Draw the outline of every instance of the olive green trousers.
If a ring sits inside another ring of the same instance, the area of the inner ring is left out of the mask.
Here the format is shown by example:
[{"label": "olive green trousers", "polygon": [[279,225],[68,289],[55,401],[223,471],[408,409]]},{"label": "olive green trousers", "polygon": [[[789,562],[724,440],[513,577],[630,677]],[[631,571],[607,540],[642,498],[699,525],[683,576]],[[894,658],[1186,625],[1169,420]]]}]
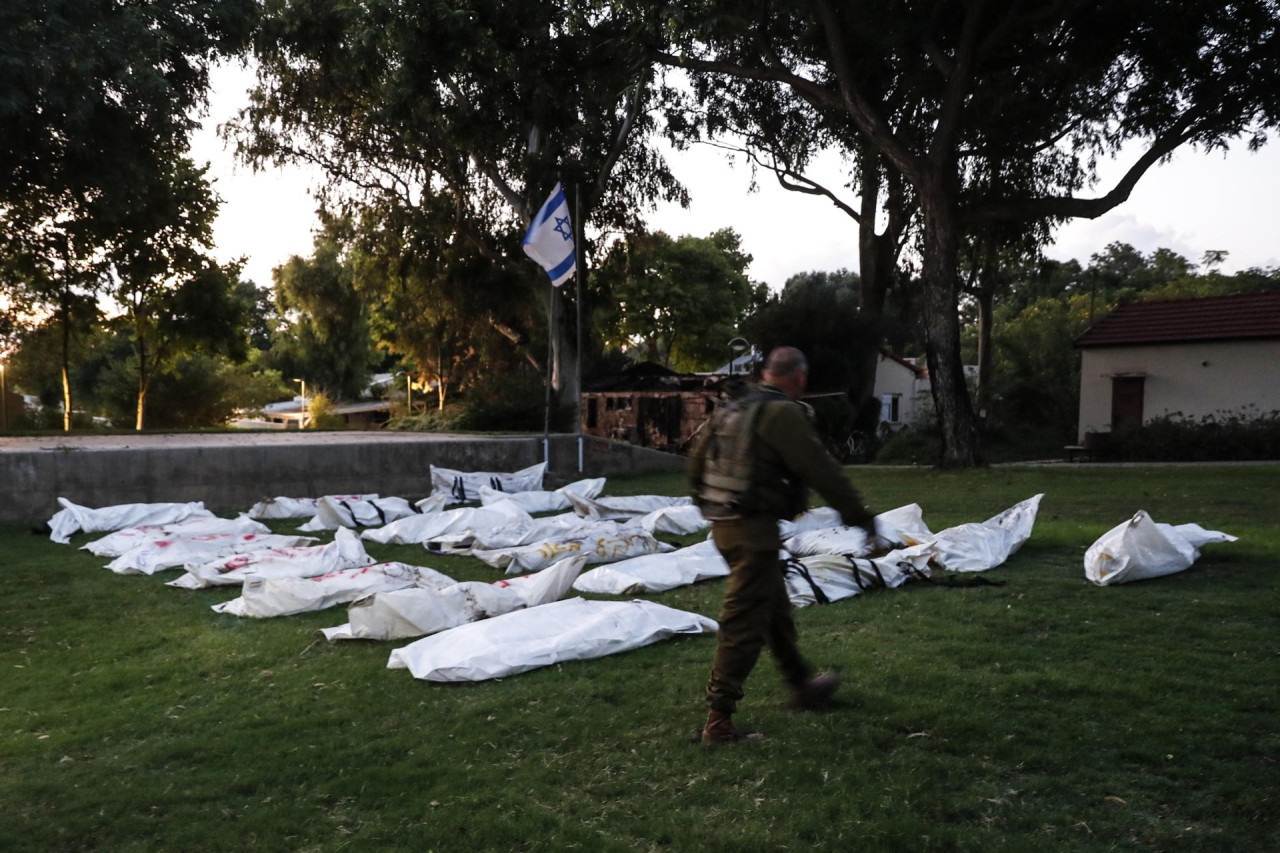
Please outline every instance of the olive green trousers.
[{"label": "olive green trousers", "polygon": [[784,679],[793,688],[801,686],[813,676],[813,669],[799,652],[796,629],[785,585],[776,520],[771,517],[713,522],[712,533],[717,548],[731,568],[723,603],[711,676],[707,684],[707,705],[712,710],[732,714],[744,694],[743,685],[756,663],[766,643]]}]

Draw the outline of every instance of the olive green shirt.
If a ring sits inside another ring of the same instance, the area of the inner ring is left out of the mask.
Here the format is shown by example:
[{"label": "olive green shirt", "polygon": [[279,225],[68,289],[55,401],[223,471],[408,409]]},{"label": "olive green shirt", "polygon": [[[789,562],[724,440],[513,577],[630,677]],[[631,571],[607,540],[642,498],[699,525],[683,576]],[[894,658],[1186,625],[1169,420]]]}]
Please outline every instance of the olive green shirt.
[{"label": "olive green shirt", "polygon": [[[785,494],[807,487],[817,491],[841,516],[845,525],[867,527],[873,523],[873,516],[865,507],[860,496],[842,469],[823,446],[803,404],[788,400],[770,400],[764,403],[756,426],[754,446],[756,487]],[[691,451],[688,470],[695,495],[699,492],[705,461],[705,447],[713,430],[706,426]],[[772,385],[764,384],[764,389],[777,390]]]}]

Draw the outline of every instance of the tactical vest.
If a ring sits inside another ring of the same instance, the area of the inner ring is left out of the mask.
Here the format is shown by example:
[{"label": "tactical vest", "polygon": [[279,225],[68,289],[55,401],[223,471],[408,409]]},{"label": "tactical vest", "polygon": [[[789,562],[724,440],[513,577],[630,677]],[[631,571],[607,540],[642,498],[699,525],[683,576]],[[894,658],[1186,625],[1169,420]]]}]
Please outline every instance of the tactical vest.
[{"label": "tactical vest", "polygon": [[725,518],[762,513],[786,511],[779,505],[787,500],[765,484],[759,482],[758,462],[755,447],[760,416],[766,404],[773,401],[788,401],[787,397],[779,392],[765,389],[757,389],[716,412],[707,427],[711,432],[704,449],[704,463],[698,500],[708,518]]}]

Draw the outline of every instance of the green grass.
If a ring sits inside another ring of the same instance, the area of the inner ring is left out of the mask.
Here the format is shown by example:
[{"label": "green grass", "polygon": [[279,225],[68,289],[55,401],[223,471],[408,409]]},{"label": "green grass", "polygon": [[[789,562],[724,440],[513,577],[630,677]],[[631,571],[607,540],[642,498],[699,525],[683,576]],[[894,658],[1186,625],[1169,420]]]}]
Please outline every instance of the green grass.
[{"label": "green grass", "polygon": [[[918,584],[797,612],[802,646],[815,663],[840,668],[847,680],[838,709],[808,716],[786,711],[784,687],[767,659],[753,674],[739,720],[769,734],[763,744],[712,749],[694,745],[713,640],[698,636],[477,685],[432,685],[384,668],[392,644],[317,642],[316,629],[345,621],[343,610],[259,622],[216,615],[207,606],[236,595],[235,589],[186,592],[163,587],[161,577],[118,577],[100,568],[106,560],[9,528],[0,538],[0,850],[567,850],[1132,850],[1241,851],[1279,850],[1280,467],[1078,468],[945,472],[856,468],[852,474],[875,510],[917,501],[933,529],[986,517],[1036,492],[1046,492],[1034,536],[1006,566],[986,574],[1004,587],[947,588]],[[1100,590],[1083,580],[1082,554],[1093,539],[1140,508],[1164,522],[1192,521],[1237,534],[1238,544],[1211,546],[1192,570],[1163,579]],[[460,579],[496,579],[496,572],[470,559],[429,557],[419,548],[371,547],[371,554],[433,566]],[[656,595],[662,603],[716,616],[722,581]],[[611,481],[609,493],[680,492],[679,477],[646,477]]]}]

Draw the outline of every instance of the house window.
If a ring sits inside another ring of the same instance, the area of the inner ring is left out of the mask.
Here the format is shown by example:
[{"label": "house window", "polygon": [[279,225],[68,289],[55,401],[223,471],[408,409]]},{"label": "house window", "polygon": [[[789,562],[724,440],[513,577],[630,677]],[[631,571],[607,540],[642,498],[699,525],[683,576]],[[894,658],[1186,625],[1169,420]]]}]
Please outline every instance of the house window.
[{"label": "house window", "polygon": [[900,406],[901,394],[885,394],[881,396],[881,421],[892,423],[900,423]]},{"label": "house window", "polygon": [[597,414],[598,403],[597,399],[593,397],[587,399],[587,420],[586,427],[588,430],[597,428]]}]

